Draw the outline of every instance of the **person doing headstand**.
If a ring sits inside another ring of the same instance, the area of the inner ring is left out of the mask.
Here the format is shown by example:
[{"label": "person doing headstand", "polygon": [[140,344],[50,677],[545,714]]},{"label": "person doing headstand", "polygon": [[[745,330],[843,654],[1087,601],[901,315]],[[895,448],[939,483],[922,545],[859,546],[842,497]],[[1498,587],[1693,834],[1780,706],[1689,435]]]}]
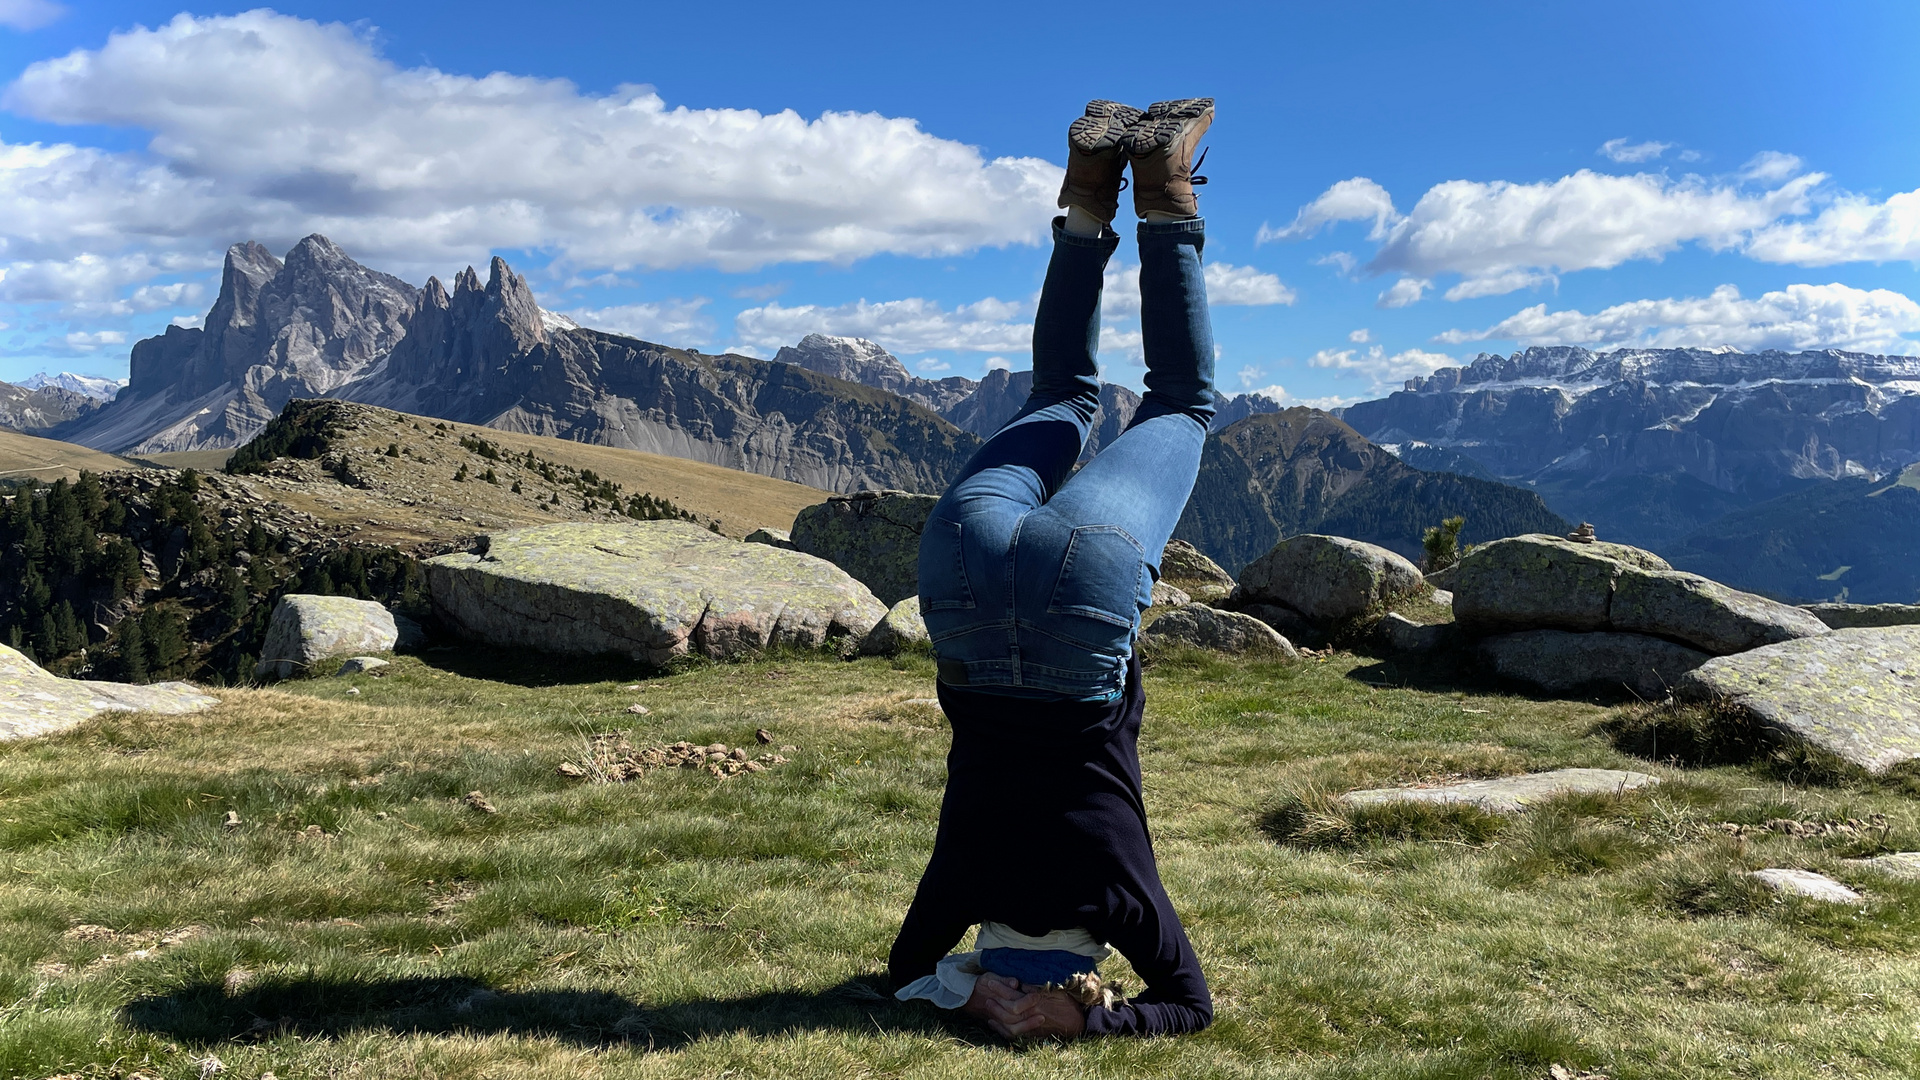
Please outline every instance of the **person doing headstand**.
[{"label": "person doing headstand", "polygon": [[[1010,1038],[1194,1032],[1212,1022],[1212,1005],[1201,967],[1159,878],[1144,811],[1137,744],[1145,698],[1134,645],[1163,551],[1191,493],[1215,403],[1213,345],[1201,264],[1204,230],[1193,188],[1192,153],[1214,116],[1211,98],[1158,102],[1145,111],[1097,100],[1069,128],[1069,161],[1034,329],[1032,391],[1022,410],[983,445],[930,513],[919,552],[920,605],[934,643],[939,700],[954,732],[935,847],[888,960],[898,996],[963,1010]],[[1097,347],[1104,271],[1121,238],[1110,228],[1129,163],[1137,214],[1146,394],[1125,431],[1076,472],[1099,402]],[[1146,984],[1144,992],[1118,1001],[1091,980],[1110,945],[1124,955]],[[980,928],[974,951],[947,955],[975,924]]]}]

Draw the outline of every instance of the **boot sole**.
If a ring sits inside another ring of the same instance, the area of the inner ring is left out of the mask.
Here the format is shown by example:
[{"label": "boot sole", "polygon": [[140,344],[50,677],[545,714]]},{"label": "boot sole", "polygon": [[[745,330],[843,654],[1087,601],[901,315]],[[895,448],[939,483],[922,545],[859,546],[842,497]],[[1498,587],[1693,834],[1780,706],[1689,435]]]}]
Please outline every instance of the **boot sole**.
[{"label": "boot sole", "polygon": [[1121,103],[1103,100],[1095,100],[1088,103],[1083,116],[1073,121],[1069,130],[1070,146],[1083,153],[1096,154],[1113,152],[1122,147],[1125,133],[1146,115],[1142,110]]},{"label": "boot sole", "polygon": [[1213,98],[1194,98],[1153,103],[1140,120],[1127,129],[1121,141],[1132,157],[1144,157],[1168,147],[1193,121],[1210,117],[1214,106]]}]

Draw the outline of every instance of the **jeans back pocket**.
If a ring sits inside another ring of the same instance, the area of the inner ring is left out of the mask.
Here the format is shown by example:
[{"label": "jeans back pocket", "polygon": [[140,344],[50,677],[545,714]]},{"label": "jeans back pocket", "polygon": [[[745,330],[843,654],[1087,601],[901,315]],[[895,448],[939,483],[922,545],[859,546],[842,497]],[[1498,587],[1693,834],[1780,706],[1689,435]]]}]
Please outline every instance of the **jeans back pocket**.
[{"label": "jeans back pocket", "polygon": [[1146,565],[1143,549],[1124,529],[1110,524],[1075,527],[1071,532],[1048,610],[1052,614],[1080,616],[1130,628],[1136,619]]},{"label": "jeans back pocket", "polygon": [[976,607],[965,567],[962,525],[956,522],[930,516],[922,532],[918,562],[921,613],[943,610],[970,610]]}]

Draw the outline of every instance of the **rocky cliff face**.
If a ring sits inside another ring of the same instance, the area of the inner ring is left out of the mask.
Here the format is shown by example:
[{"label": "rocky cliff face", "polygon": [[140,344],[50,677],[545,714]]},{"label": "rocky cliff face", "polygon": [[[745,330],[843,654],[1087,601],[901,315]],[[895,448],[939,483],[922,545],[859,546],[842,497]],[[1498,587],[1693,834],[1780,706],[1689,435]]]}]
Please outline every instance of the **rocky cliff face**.
[{"label": "rocky cliff face", "polygon": [[1340,419],[1317,409],[1299,407],[1252,416],[1208,437],[1194,491],[1175,533],[1234,572],[1268,551],[1283,537],[1303,532],[1329,533],[1373,543],[1418,560],[1424,530],[1455,514],[1467,517],[1464,538],[1473,542],[1537,531],[1566,532],[1569,524],[1549,510],[1534,493],[1495,482],[1415,469],[1366,439]]},{"label": "rocky cliff face", "polygon": [[[799,367],[735,356],[713,357],[579,328],[541,310],[524,279],[495,257],[485,281],[470,267],[449,288],[434,278],[422,290],[354,262],[324,237],[303,239],[282,263],[257,243],[236,244],[228,253],[221,292],[201,329],[171,328],[134,346],[131,383],[112,404],[66,423],[57,436],[97,448],[151,452],[236,446],[253,437],[292,398],[332,397],[475,424],[690,458],[835,490],[869,487],[939,491],[980,442],[911,400]],[[870,378],[906,370],[881,349],[839,349],[846,370]],[[913,379],[904,389],[924,384],[952,398],[959,388]],[[834,339],[823,339],[815,359],[835,353]]]},{"label": "rocky cliff face", "polygon": [[1595,352],[1577,348],[1535,348],[1506,357],[1482,355],[1465,368],[1444,369],[1390,397],[1349,407],[1343,418],[1374,441],[1396,447],[1417,443],[1461,453],[1499,478],[1531,484],[1557,507],[1600,526],[1603,535],[1655,549],[1686,536],[1721,514],[1822,481],[1885,477],[1920,459],[1920,358],[1821,351],[1798,353],[1684,349]]},{"label": "rocky cliff face", "polygon": [[220,293],[201,328],[170,327],[163,335],[136,343],[132,353],[129,385],[110,404],[59,429],[57,437],[96,448],[141,453],[236,446],[250,438],[293,397],[320,397],[362,376],[405,336],[419,290],[398,279],[361,266],[323,236],[304,238],[282,262],[256,242],[238,244],[228,250]]},{"label": "rocky cliff face", "polygon": [[99,398],[56,385],[45,385],[35,388],[0,382],[0,427],[28,434],[49,435],[54,429],[94,413],[103,404]]},{"label": "rocky cliff face", "polygon": [[[1014,416],[1025,403],[1032,389],[1033,375],[1032,370],[1012,371],[997,368],[986,375],[972,395],[948,410],[944,415],[957,426],[984,438],[989,437]],[[1085,453],[1089,457],[1117,437],[1131,420],[1142,400],[1139,394],[1119,384],[1102,383],[1099,409],[1095,416]]]},{"label": "rocky cliff face", "polygon": [[977,386],[973,380],[957,376],[933,381],[912,375],[900,361],[881,346],[865,339],[809,333],[797,345],[780,348],[773,362],[796,365],[817,373],[887,391],[916,402],[934,412],[943,414],[973,394]]}]

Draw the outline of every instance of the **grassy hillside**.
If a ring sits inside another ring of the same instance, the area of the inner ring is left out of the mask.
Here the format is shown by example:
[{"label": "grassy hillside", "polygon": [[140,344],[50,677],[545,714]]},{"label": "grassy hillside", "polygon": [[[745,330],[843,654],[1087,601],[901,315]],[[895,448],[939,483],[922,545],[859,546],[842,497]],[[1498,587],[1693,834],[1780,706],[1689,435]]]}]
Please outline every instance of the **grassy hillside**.
[{"label": "grassy hillside", "polygon": [[[1227,1077],[1542,1080],[1552,1067],[1611,1080],[1896,1076],[1920,1059],[1920,890],[1850,866],[1845,857],[1920,844],[1913,775],[1873,782],[1820,772],[1793,758],[1650,766],[1618,746],[1647,746],[1651,719],[1662,755],[1695,756],[1687,718],[1618,705],[1538,701],[1341,655],[1294,665],[1169,656],[1150,667],[1142,765],[1162,869],[1213,987],[1219,1021],[1195,1038],[1010,1048],[971,1024],[885,996],[883,958],[932,843],[948,743],[927,660],[838,662],[800,657],[692,667],[665,678],[510,654],[453,650],[400,659],[389,677],[298,681],[279,691],[222,691],[224,704],[201,717],[107,716],[65,736],[0,747],[0,1076],[196,1076],[299,1077]],[[1651,793],[1564,801],[1512,822],[1461,811],[1352,813],[1329,801],[1341,790],[1560,766],[1639,767],[1667,780]],[[619,785],[565,779],[554,768],[587,752],[589,733],[622,730],[636,747],[682,740],[752,744],[756,726],[798,749],[770,772],[728,779],[670,769]],[[1773,900],[1740,875],[1760,865],[1823,869],[1867,892],[1860,909]],[[1772,818],[1825,822],[1875,814],[1885,827],[1802,839],[1757,827]],[[1106,971],[1139,985],[1118,959]]]},{"label": "grassy hillside", "polygon": [[762,526],[788,528],[799,509],[825,500],[827,493],[803,485],[690,460],[413,416],[375,407],[337,401],[295,402],[253,442],[233,455],[234,467],[248,462],[244,477],[271,490],[276,499],[323,522],[350,528],[351,542],[409,547],[427,546],[486,530],[562,520],[603,518],[616,513],[614,487],[622,504],[638,494],[664,500],[737,539]]},{"label": "grassy hillside", "polygon": [[16,482],[29,479],[47,483],[60,479],[74,480],[83,471],[99,472],[140,468],[139,462],[70,443],[0,430],[0,482]]}]

